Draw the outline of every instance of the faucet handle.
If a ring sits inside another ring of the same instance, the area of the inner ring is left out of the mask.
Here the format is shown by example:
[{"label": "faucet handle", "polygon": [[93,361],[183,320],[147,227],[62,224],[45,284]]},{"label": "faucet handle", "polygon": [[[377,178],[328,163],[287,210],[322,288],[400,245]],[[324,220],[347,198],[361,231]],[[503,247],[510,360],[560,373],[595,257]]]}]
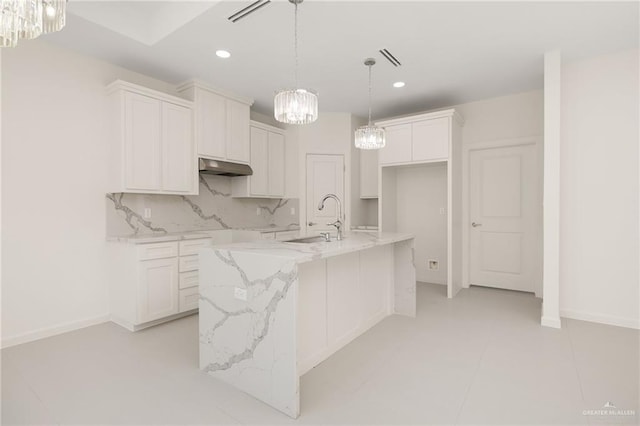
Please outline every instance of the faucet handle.
[{"label": "faucet handle", "polygon": [[325,242],[329,242],[331,241],[330,237],[330,233],[328,232],[322,232],[319,234],[325,238]]}]

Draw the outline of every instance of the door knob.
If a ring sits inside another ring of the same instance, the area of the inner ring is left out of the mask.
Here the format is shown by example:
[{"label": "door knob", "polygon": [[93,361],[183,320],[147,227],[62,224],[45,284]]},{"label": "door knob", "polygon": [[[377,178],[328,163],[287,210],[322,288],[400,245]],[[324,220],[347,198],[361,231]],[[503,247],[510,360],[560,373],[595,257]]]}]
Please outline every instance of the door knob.
[{"label": "door knob", "polygon": [[475,227],[483,226],[482,225],[481,223],[472,222],[471,226],[472,224],[472,227],[476,228]]},{"label": "door knob", "polygon": [[318,224],[314,222],[308,222],[308,226],[313,226]]}]

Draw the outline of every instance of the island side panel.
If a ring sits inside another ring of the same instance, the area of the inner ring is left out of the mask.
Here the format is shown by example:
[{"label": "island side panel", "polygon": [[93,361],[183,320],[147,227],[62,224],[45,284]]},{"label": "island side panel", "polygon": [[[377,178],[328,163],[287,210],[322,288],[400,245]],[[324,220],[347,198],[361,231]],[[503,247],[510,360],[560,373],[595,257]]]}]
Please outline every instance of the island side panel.
[{"label": "island side panel", "polygon": [[395,243],[394,248],[394,288],[393,292],[394,298],[393,311],[397,314],[413,317],[416,317],[416,275],[414,261],[414,240],[412,239]]},{"label": "island side panel", "polygon": [[[299,416],[299,378],[297,372],[296,347],[298,272],[296,262],[276,257],[244,252],[214,249],[200,250],[200,299],[199,304],[200,368],[210,375],[234,386],[294,418]],[[242,297],[246,290],[246,302]]]}]

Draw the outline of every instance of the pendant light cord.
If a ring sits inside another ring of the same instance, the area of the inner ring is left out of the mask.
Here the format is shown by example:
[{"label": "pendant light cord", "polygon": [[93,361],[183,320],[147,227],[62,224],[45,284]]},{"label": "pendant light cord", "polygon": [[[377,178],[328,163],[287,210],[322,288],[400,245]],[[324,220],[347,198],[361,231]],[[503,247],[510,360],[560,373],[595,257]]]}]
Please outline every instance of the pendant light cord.
[{"label": "pendant light cord", "polygon": [[372,65],[368,65],[369,71],[369,88],[368,86],[369,94],[369,102],[368,121],[368,125],[371,126],[371,122],[372,106],[371,108],[372,100],[372,76],[371,78],[372,72]]},{"label": "pendant light cord", "polygon": [[293,5],[295,6],[294,13],[294,54],[295,58],[294,75],[295,84],[294,88],[296,91],[299,86],[298,75],[298,16],[298,4],[297,2]]}]

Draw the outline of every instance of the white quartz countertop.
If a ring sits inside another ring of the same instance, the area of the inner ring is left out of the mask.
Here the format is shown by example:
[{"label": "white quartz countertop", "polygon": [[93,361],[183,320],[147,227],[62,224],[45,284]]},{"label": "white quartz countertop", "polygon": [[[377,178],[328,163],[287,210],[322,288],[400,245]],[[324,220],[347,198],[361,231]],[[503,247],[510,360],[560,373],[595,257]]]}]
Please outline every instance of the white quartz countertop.
[{"label": "white quartz countertop", "polygon": [[238,233],[244,233],[251,232],[260,233],[273,232],[296,231],[301,228],[294,226],[273,226],[275,227],[253,228],[231,229],[218,229],[191,231],[157,234],[137,235],[133,234],[129,235],[107,237],[107,241],[112,242],[117,242],[135,244],[155,243],[176,241],[205,238],[210,238],[221,234],[233,232]]},{"label": "white quartz countertop", "polygon": [[215,245],[211,249],[257,254],[293,260],[297,263],[302,263],[340,255],[388,244],[409,240],[415,237],[411,234],[400,233],[376,232],[369,233],[360,232],[347,234],[343,240],[339,241],[334,239],[330,242],[304,243],[295,243],[282,241],[266,240],[228,244]]}]

